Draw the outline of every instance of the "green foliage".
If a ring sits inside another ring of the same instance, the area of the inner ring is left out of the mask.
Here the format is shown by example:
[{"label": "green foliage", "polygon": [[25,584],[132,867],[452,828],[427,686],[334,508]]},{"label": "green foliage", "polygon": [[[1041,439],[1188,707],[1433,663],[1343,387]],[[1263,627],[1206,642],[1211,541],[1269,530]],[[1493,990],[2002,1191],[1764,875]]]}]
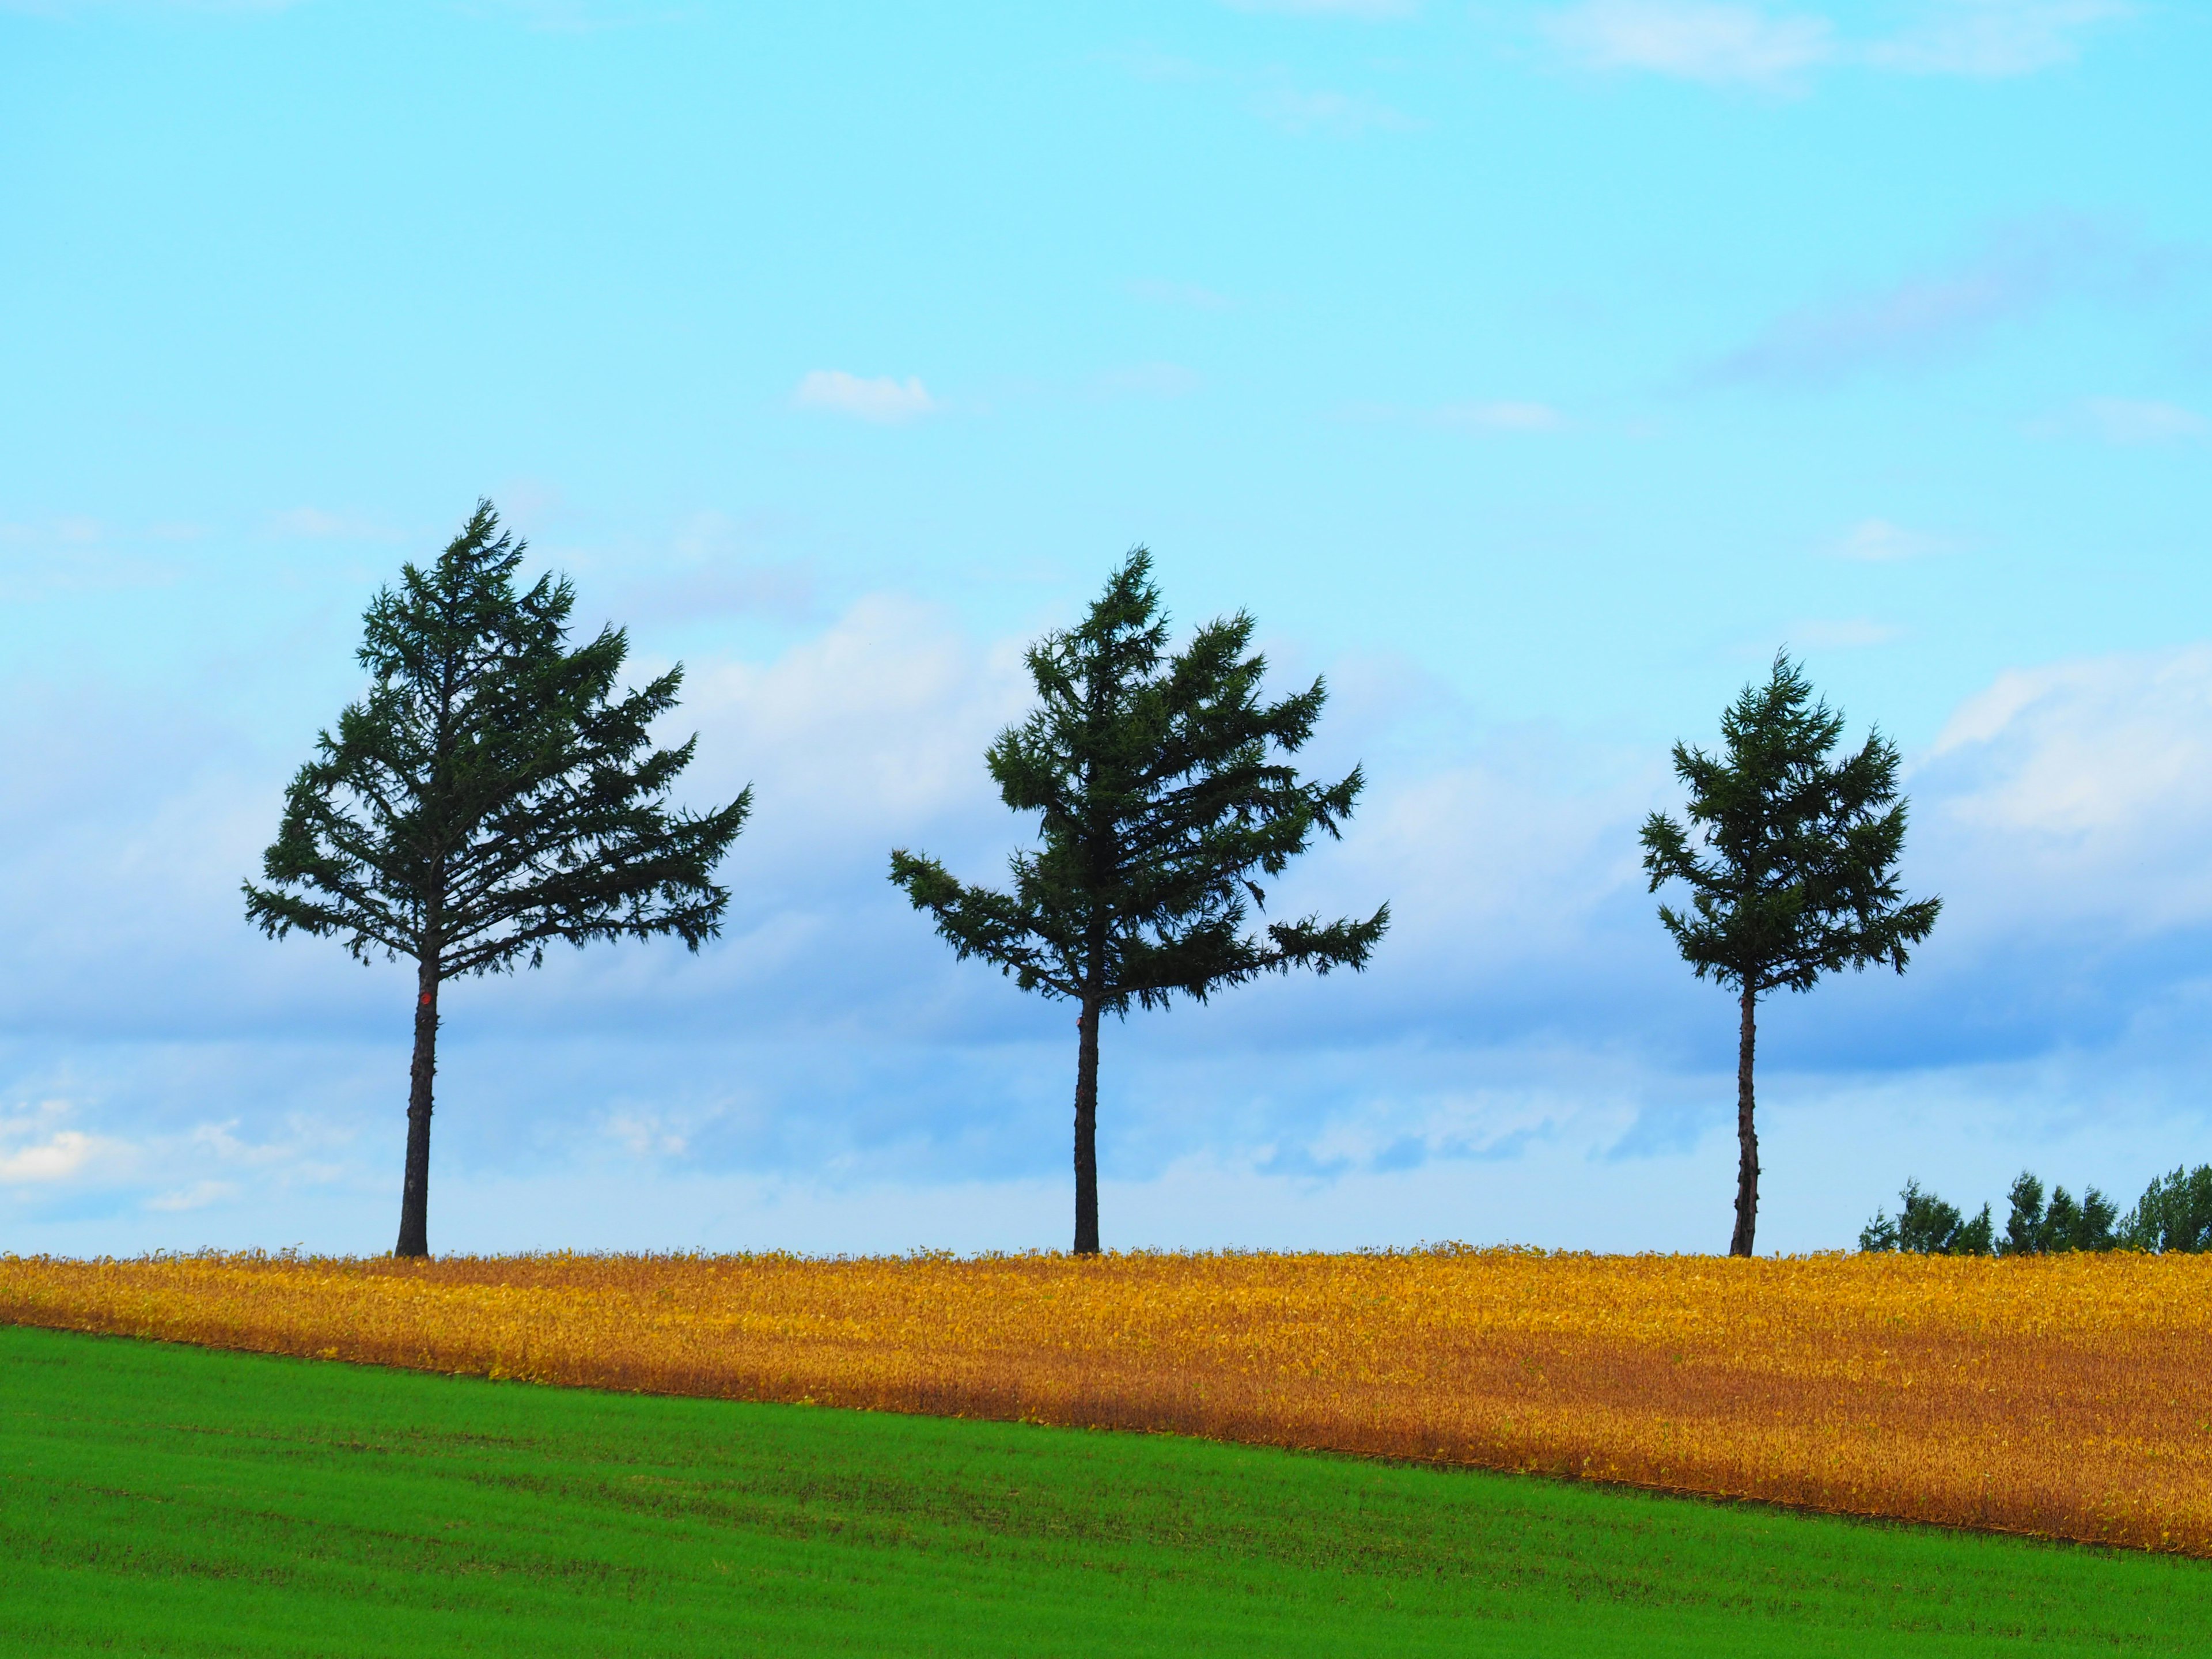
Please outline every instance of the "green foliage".
[{"label": "green foliage", "polygon": [[748,814],[750,792],[704,816],[668,811],[665,798],[692,757],[695,741],[657,750],[647,728],[676,704],[680,667],[621,697],[613,694],[628,643],[612,626],[574,651],[565,645],[573,588],[546,575],[520,593],[513,582],[525,545],[501,533],[489,502],[483,502],[429,571],[406,564],[398,591],[381,590],[368,610],[359,659],[374,682],[366,698],[346,708],[289,788],[278,837],[264,855],[264,887],[245,884],[247,916],[273,938],[293,931],[340,938],[356,957],[408,957],[432,965],[439,979],[538,964],[548,943],[673,933],[694,949],[716,932],[729,895],[709,878]]},{"label": "green foliage", "polygon": [[2015,1255],[2124,1249],[2151,1252],[2199,1253],[2212,1249],[2212,1165],[2154,1177],[2138,1202],[2122,1218],[2112,1201],[2092,1185],[2077,1201],[2062,1185],[2049,1193],[2033,1173],[2022,1172],[2008,1192],[2008,1212],[2002,1237],[1992,1237],[1990,1206],[1969,1221],[1954,1206],[1908,1180],[1897,1218],[1880,1211],[1859,1236],[1862,1250]]},{"label": "green foliage", "polygon": [[1923,1192],[1916,1180],[1908,1180],[1900,1194],[1900,1212],[1894,1219],[1881,1210],[1860,1235],[1860,1249],[1868,1251],[1902,1251],[1924,1254],[1988,1255],[1993,1252],[1993,1224],[1990,1205],[1984,1204],[1976,1216],[1967,1219],[1958,1208],[1932,1194]]},{"label": "green foliage", "polygon": [[1364,784],[1359,769],[1332,785],[1301,781],[1285,760],[1310,738],[1327,697],[1322,682],[1272,704],[1260,698],[1265,658],[1247,653],[1255,623],[1244,613],[1201,627],[1183,651],[1170,656],[1148,552],[1139,548],[1127,556],[1080,627],[1046,635],[1026,653],[1040,704],[1024,721],[1001,732],[987,752],[987,767],[1011,810],[1039,815],[1040,848],[1013,855],[1009,890],[960,884],[937,860],[900,849],[891,854],[891,878],[963,958],[976,955],[1014,977],[1020,987],[1123,1014],[1133,1000],[1146,1008],[1292,968],[1363,967],[1389,922],[1387,905],[1366,920],[1273,921],[1261,938],[1248,932],[1249,907],[1265,906],[1260,876],[1278,877],[1318,830],[1336,838]]},{"label": "green foliage", "polygon": [[2052,1190],[2046,1206],[2043,1184],[2034,1175],[2024,1171],[2014,1182],[2008,1194],[2010,1208],[2004,1235],[1996,1243],[1997,1253],[2005,1255],[2110,1250],[2122,1243],[2114,1231],[2118,1208],[2094,1186],[2087,1187],[2078,1203],[2063,1186]]},{"label": "green foliage", "polygon": [[1137,1435],[495,1383],[0,1328],[0,1649],[9,1653],[404,1659],[463,1653],[544,1656],[1093,1656],[1577,1655],[1578,1659],[1764,1659],[2195,1653],[2212,1648],[2212,1573],[2201,1563],[1658,1497],[1595,1486]]},{"label": "green foliage", "polygon": [[1656,811],[1646,820],[1641,836],[1650,890],[1678,879],[1690,890],[1688,911],[1662,906],[1659,916],[1695,974],[1759,994],[1780,988],[1806,992],[1826,973],[1880,964],[1904,972],[1910,947],[1927,937],[1939,915],[1940,899],[1905,902],[1894,872],[1905,828],[1905,805],[1896,793],[1897,750],[1877,732],[1834,765],[1827,760],[1843,732],[1844,717],[1814,700],[1809,682],[1785,654],[1777,654],[1767,684],[1747,687],[1723,716],[1723,757],[1675,744],[1674,768],[1689,793],[1686,825]]},{"label": "green foliage", "polygon": [[2200,1253],[2212,1249],[2212,1166],[2201,1165],[2185,1173],[2179,1166],[2167,1176],[2154,1178],[2118,1227],[2118,1237],[2127,1248],[2152,1252]]},{"label": "green foliage", "polygon": [[[2154,1182],[2143,1203],[2118,1224],[2116,1206],[2092,1185],[2078,1201],[2062,1186],[2046,1194],[2043,1182],[2025,1171],[2010,1186],[2005,1231],[1995,1236],[1989,1204],[1970,1220],[1956,1207],[1908,1180],[1896,1218],[1880,1210],[1859,1236],[1860,1249],[1869,1251],[1899,1250],[1944,1255],[2021,1255],[2118,1249],[2203,1248],[2203,1244],[2172,1247],[2144,1241],[2164,1237],[2203,1237],[2185,1232],[2191,1220],[2189,1204],[2212,1201],[2212,1170],[2200,1170],[2201,1182],[2176,1173],[2170,1182]],[[2212,1226],[2212,1208],[2196,1212]]]}]

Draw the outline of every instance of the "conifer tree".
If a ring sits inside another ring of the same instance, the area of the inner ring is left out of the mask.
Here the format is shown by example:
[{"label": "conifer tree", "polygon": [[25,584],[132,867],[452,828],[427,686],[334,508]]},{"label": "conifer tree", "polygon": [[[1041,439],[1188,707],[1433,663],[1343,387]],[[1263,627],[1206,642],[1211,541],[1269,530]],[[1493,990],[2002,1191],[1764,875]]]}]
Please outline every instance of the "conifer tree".
[{"label": "conifer tree", "polygon": [[730,895],[710,878],[748,816],[750,792],[705,815],[668,810],[667,794],[692,757],[696,738],[670,750],[653,747],[648,726],[676,704],[681,667],[617,696],[627,635],[611,625],[577,649],[566,645],[574,590],[548,575],[518,592],[514,580],[526,545],[501,532],[490,502],[484,501],[429,570],[405,564],[398,589],[381,589],[368,609],[359,660],[374,681],[366,698],[346,708],[289,787],[278,836],[263,858],[266,887],[245,883],[247,917],[274,939],[293,931],[340,938],[356,960],[410,958],[417,968],[398,1256],[427,1255],[427,1189],[440,988],[447,979],[539,965],[548,943],[675,934],[694,951],[716,933]]},{"label": "conifer tree", "polygon": [[1940,911],[1940,899],[1905,902],[1894,872],[1905,828],[1905,803],[1896,793],[1897,750],[1875,732],[1856,752],[1829,763],[1844,727],[1844,716],[1814,699],[1810,684],[1786,653],[1778,653],[1767,684],[1747,687],[1721,719],[1724,752],[1718,757],[1676,743],[1672,763],[1689,793],[1686,825],[1655,811],[1641,834],[1650,891],[1678,879],[1691,890],[1687,912],[1662,905],[1658,915],[1696,975],[1735,988],[1739,1001],[1738,1122],[1740,1165],[1731,1255],[1753,1254],[1759,1175],[1753,1079],[1757,1001],[1775,988],[1808,992],[1823,974],[1881,964],[1904,973],[1910,947],[1927,937]]},{"label": "conifer tree", "polygon": [[1265,908],[1260,875],[1278,876],[1318,830],[1337,838],[1364,785],[1359,769],[1333,785],[1300,781],[1286,759],[1309,740],[1327,698],[1322,681],[1274,703],[1261,700],[1265,658],[1249,652],[1254,619],[1243,613],[1206,625],[1173,656],[1146,550],[1128,554],[1080,626],[1046,635],[1026,655],[1040,703],[1024,721],[1001,732],[987,750],[986,764],[1011,810],[1040,814],[1040,848],[1012,856],[1010,891],[963,884],[933,859],[895,850],[890,875],[963,958],[978,955],[1032,990],[1078,1005],[1079,1048],[1075,1103],[1076,1253],[1099,1250],[1096,1130],[1101,1016],[1168,1005],[1177,994],[1203,1002],[1215,988],[1293,969],[1362,968],[1389,924],[1387,904],[1366,920],[1277,921],[1248,933],[1249,907]]}]

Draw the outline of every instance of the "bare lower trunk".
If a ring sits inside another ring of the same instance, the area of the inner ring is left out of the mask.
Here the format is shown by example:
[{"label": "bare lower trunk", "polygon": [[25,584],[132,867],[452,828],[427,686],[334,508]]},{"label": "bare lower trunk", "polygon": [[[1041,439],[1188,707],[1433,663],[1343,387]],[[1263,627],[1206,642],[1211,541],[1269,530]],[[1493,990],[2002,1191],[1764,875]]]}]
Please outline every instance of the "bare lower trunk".
[{"label": "bare lower trunk", "polygon": [[1096,1139],[1100,1011],[1095,1001],[1086,999],[1080,1006],[1079,1065],[1075,1104],[1074,1166],[1075,1171],[1075,1224],[1073,1250],[1078,1255],[1097,1254],[1100,1249]]},{"label": "bare lower trunk", "polygon": [[395,1255],[402,1257],[427,1257],[427,1197],[440,980],[434,957],[423,960],[418,974],[418,998],[415,1016],[402,1212]]},{"label": "bare lower trunk", "polygon": [[1759,1162],[1754,1115],[1755,992],[1747,986],[1741,991],[1738,1086],[1738,1124],[1740,1161],[1735,1227],[1730,1248],[1731,1255],[1749,1257],[1753,1253],[1758,1202]]}]

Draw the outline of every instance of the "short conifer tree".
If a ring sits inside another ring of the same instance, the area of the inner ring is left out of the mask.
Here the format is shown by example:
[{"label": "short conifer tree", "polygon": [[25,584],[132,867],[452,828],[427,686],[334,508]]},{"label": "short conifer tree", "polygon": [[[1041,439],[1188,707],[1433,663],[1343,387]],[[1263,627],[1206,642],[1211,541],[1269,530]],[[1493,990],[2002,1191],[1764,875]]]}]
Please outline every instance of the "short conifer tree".
[{"label": "short conifer tree", "polygon": [[380,590],[368,609],[358,659],[374,682],[366,697],[345,708],[288,788],[278,836],[263,857],[265,886],[245,884],[247,917],[274,939],[295,930],[340,939],[356,960],[409,958],[417,965],[407,1140],[397,1255],[427,1255],[427,1191],[441,987],[448,979],[539,965],[548,943],[676,935],[694,951],[716,933],[730,894],[710,878],[749,813],[750,793],[703,815],[670,810],[667,798],[696,744],[655,748],[648,726],[676,704],[681,666],[617,696],[628,640],[611,625],[575,649],[567,645],[573,588],[547,574],[518,592],[514,577],[525,553],[485,501],[428,570],[405,564],[398,588]]},{"label": "short conifer tree", "polygon": [[1265,658],[1249,650],[1254,620],[1244,613],[1208,623],[1173,655],[1146,550],[1129,553],[1079,626],[1042,638],[1026,653],[1039,704],[1025,720],[1000,733],[985,760],[1008,808],[1039,816],[1040,847],[1013,855],[1010,890],[962,884],[929,857],[895,850],[890,875],[962,957],[981,956],[1028,989],[1077,1005],[1079,1031],[1074,1153],[1076,1253],[1099,1250],[1096,1132],[1101,1017],[1167,1005],[1178,994],[1203,1003],[1213,990],[1270,972],[1363,967],[1389,923],[1387,904],[1366,920],[1275,921],[1250,932],[1250,910],[1266,904],[1260,876],[1278,877],[1317,831],[1338,837],[1364,785],[1358,768],[1333,784],[1301,781],[1287,759],[1310,739],[1327,698],[1322,681],[1274,702],[1261,699]]},{"label": "short conifer tree", "polygon": [[1687,910],[1661,905],[1658,915],[1695,975],[1735,988],[1739,1002],[1737,1115],[1740,1159],[1731,1255],[1752,1255],[1759,1194],[1753,1079],[1757,1001],[1776,988],[1807,992],[1826,973],[1886,964],[1902,975],[1911,947],[1927,937],[1939,915],[1940,899],[1904,900],[1895,872],[1905,829],[1905,803],[1897,793],[1898,750],[1876,732],[1859,750],[1831,763],[1844,719],[1814,697],[1809,681],[1785,653],[1778,653],[1766,684],[1747,686],[1722,716],[1723,754],[1674,744],[1674,769],[1689,793],[1686,825],[1660,812],[1649,816],[1641,836],[1650,890],[1678,880],[1690,890]]}]

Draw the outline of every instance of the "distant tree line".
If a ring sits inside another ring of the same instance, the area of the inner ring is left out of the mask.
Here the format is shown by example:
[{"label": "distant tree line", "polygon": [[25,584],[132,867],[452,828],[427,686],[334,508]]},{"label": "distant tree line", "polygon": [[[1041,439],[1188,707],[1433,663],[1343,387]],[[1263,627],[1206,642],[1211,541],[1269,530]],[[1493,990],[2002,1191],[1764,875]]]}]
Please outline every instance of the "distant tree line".
[{"label": "distant tree line", "polygon": [[2046,1202],[2045,1184],[2032,1173],[2023,1172],[2008,1191],[2008,1212],[2002,1234],[1996,1231],[1989,1203],[1972,1217],[1908,1179],[1895,1217],[1880,1209],[1858,1237],[1862,1251],[2002,1256],[2124,1249],[2159,1253],[2200,1253],[2212,1249],[2212,1165],[2181,1170],[2154,1178],[2135,1206],[2124,1214],[2093,1185],[2076,1200],[2063,1185],[2051,1190]]}]

